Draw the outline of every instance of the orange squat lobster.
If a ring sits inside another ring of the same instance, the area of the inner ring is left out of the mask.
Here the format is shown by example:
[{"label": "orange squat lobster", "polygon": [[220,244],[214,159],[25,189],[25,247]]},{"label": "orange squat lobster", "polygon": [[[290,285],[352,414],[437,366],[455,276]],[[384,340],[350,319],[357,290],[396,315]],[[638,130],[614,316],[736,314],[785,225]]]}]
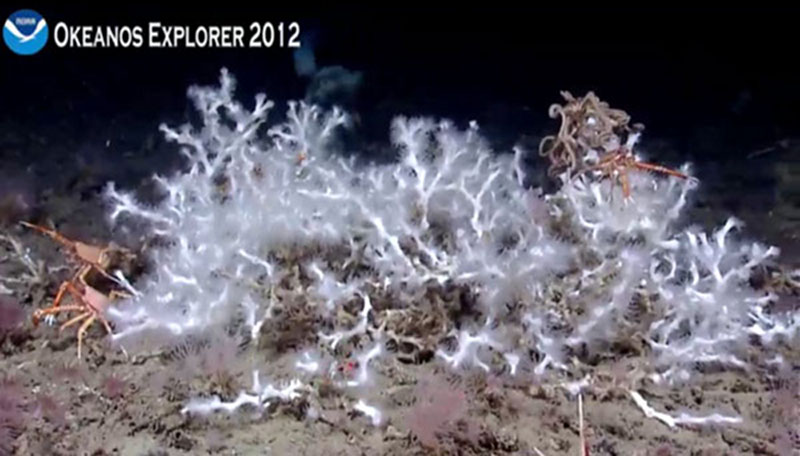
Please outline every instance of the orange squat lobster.
[{"label": "orange squat lobster", "polygon": [[[89,282],[102,282],[104,278],[109,283],[119,283],[105,270],[114,262],[120,259],[132,259],[133,253],[117,246],[99,247],[76,241],[70,240],[54,230],[26,222],[21,222],[22,225],[40,232],[53,239],[68,249],[73,256],[83,264],[74,276],[61,284],[52,305],[48,308],[35,310],[32,317],[34,325],[38,325],[40,319],[62,312],[80,312],[60,326],[61,331],[78,323],[83,322],[79,328],[77,336],[78,342],[77,355],[81,358],[83,340],[88,329],[95,320],[100,320],[108,334],[112,334],[111,325],[102,315],[111,301],[119,297],[130,297],[127,293],[117,290],[112,290],[107,293],[100,292],[96,286],[90,286]],[[73,297],[73,305],[60,305],[67,292]]]},{"label": "orange squat lobster", "polygon": [[692,179],[691,177],[681,172],[659,165],[637,161],[630,149],[626,147],[621,147],[606,154],[595,164],[583,170],[579,174],[586,172],[599,171],[606,177],[616,177],[621,184],[624,196],[626,198],[630,197],[630,182],[628,176],[628,171],[632,169],[655,172],[685,179]]}]

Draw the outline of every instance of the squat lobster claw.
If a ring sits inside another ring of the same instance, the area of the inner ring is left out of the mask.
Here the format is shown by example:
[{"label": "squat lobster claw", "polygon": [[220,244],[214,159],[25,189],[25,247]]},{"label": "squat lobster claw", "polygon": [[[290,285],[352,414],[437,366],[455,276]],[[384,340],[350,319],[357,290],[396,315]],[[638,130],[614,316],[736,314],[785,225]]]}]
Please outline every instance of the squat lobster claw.
[{"label": "squat lobster claw", "polygon": [[[89,285],[89,281],[117,284],[117,280],[106,271],[115,261],[132,259],[135,255],[126,249],[114,246],[100,247],[69,239],[54,230],[38,225],[21,221],[22,225],[35,230],[46,235],[68,249],[73,256],[83,264],[72,278],[61,283],[51,307],[34,311],[32,318],[34,325],[38,325],[42,318],[62,312],[76,311],[81,313],[60,326],[61,331],[83,321],[78,330],[78,358],[81,358],[83,340],[88,329],[95,320],[100,320],[108,334],[112,334],[111,325],[102,315],[112,300],[121,297],[130,297],[127,293],[115,289],[103,294],[96,286]],[[70,305],[60,305],[67,292],[72,296],[74,303]]]},{"label": "squat lobster claw", "polygon": [[60,326],[60,332],[69,327],[82,321],[84,323],[79,327],[77,338],[78,342],[77,355],[80,360],[82,356],[82,343],[89,326],[96,320],[100,321],[109,335],[113,334],[109,322],[101,315],[112,299],[95,289],[87,285],[83,285],[83,293],[71,281],[65,281],[59,291],[65,290],[70,293],[78,304],[61,306],[59,298],[63,297],[63,293],[54,300],[53,305],[45,309],[37,309],[33,314],[33,322],[36,327],[42,318],[61,312],[77,311],[82,312],[77,316],[72,318]]},{"label": "squat lobster claw", "polygon": [[632,169],[655,172],[685,179],[696,179],[686,174],[660,165],[637,161],[630,148],[624,146],[602,156],[597,163],[582,170],[576,176],[587,172],[600,171],[606,177],[615,177],[621,184],[625,199],[631,196],[630,183],[628,175],[628,171]]}]

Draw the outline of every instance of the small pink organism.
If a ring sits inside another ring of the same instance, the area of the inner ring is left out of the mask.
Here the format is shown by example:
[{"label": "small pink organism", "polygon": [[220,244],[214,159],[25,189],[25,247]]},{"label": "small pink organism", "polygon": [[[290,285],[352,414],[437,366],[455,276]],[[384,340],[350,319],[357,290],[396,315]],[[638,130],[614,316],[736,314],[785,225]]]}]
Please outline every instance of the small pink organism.
[{"label": "small pink organism", "polygon": [[441,436],[454,429],[455,422],[464,416],[467,410],[467,397],[465,392],[459,387],[438,376],[432,375],[419,380],[415,392],[417,400],[406,418],[406,423],[409,429],[424,447],[438,449]]},{"label": "small pink organism", "polygon": [[108,399],[115,400],[124,397],[127,391],[129,383],[121,376],[115,373],[111,373],[103,377],[101,381],[101,390],[103,395]]}]

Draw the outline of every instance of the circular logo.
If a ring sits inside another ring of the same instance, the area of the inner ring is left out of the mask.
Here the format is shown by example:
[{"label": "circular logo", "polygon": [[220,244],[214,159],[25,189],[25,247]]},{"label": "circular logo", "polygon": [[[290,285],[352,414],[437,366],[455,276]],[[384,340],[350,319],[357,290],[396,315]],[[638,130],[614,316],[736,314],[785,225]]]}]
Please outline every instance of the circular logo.
[{"label": "circular logo", "polygon": [[43,48],[47,41],[49,32],[47,24],[44,18],[38,13],[32,10],[24,9],[15,12],[9,16],[4,25],[3,30],[3,38],[7,46],[14,52],[20,55],[31,55],[37,53]]}]

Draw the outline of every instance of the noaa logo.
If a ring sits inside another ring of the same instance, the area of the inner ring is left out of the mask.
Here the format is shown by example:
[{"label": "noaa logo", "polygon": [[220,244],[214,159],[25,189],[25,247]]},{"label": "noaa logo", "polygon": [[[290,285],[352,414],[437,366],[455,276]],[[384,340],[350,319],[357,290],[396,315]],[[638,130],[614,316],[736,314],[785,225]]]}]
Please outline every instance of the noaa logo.
[{"label": "noaa logo", "polygon": [[46,43],[48,38],[48,27],[46,21],[40,14],[32,10],[25,9],[14,12],[5,22],[3,29],[3,37],[6,44],[13,52],[22,55],[31,55],[36,53],[42,49]]}]

